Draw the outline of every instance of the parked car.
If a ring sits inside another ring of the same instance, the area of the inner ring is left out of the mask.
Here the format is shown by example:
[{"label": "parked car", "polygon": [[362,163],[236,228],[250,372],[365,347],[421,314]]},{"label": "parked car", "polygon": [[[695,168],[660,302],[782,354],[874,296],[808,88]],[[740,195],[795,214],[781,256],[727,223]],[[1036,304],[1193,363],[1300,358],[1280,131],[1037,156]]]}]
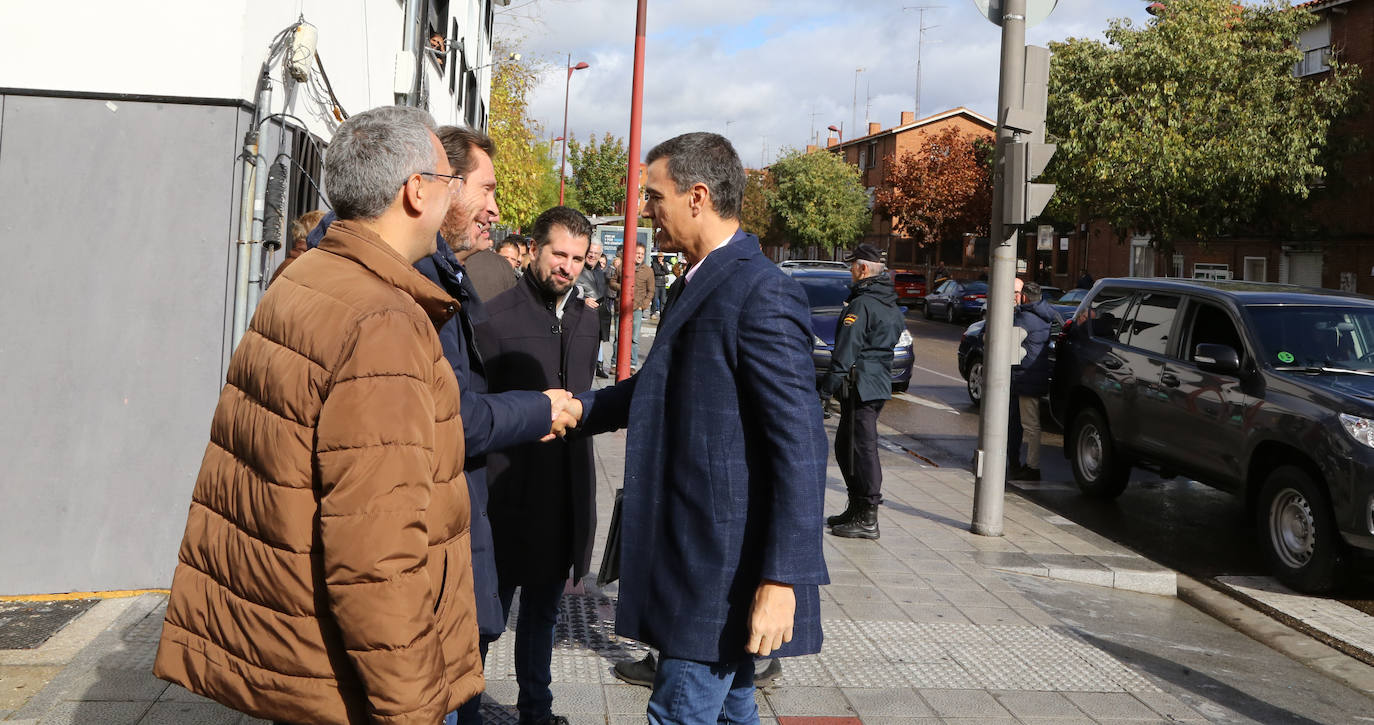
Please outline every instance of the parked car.
[{"label": "parked car", "polygon": [[1052,401],[1068,421],[1064,448],[1080,490],[1093,497],[1112,498],[1124,491],[1132,466],[1152,468],[1166,477],[1181,474],[1240,496],[1258,525],[1259,538],[1273,574],[1290,587],[1307,592],[1324,592],[1339,584],[1345,563],[1374,550],[1374,298],[1301,287],[1247,282],[1105,279],[1094,285],[1059,339]]},{"label": "parked car", "polygon": [[1086,297],[1088,290],[1084,289],[1076,288],[1063,293],[1057,297],[1052,299],[1050,304],[1058,311],[1065,320],[1072,319],[1080,302]]},{"label": "parked car", "polygon": [[903,271],[893,272],[893,281],[897,296],[900,302],[913,302],[919,304],[924,304],[924,298],[927,292],[925,275],[919,273]]},{"label": "parked car", "polygon": [[779,267],[785,270],[790,269],[825,269],[848,270],[849,265],[842,261],[824,260],[787,260],[778,263]]},{"label": "parked car", "polygon": [[[987,320],[978,320],[970,325],[963,333],[957,351],[957,369],[966,382],[966,389],[972,403],[976,406],[981,406],[985,384],[984,369],[985,325]],[[1056,342],[1062,326],[1058,323],[1052,323],[1050,339],[1048,344],[1052,371],[1054,366]]]},{"label": "parked car", "polygon": [[984,281],[949,279],[944,282],[932,293],[926,296],[923,314],[926,319],[940,317],[951,323],[964,319],[980,317],[985,303],[988,290],[988,283]]},{"label": "parked car", "polygon": [[[820,269],[784,268],[786,272],[800,283],[808,299],[814,336],[812,354],[817,381],[829,370],[840,313],[850,293],[852,278],[848,271],[839,271]],[[894,391],[905,391],[909,385],[914,359],[912,335],[904,328],[894,349],[892,385]]]}]

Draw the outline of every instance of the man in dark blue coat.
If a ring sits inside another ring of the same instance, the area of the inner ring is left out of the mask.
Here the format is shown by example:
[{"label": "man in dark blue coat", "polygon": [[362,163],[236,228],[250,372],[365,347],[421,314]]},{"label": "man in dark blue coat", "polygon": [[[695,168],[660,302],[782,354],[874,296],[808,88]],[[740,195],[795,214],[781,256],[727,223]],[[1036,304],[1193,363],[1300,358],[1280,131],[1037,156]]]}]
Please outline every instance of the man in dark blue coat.
[{"label": "man in dark blue coat", "polygon": [[[1049,339],[1053,325],[1062,322],[1057,311],[1043,299],[1040,284],[1017,279],[1014,297],[1017,304],[1013,319],[1013,336],[1021,342],[1015,352],[1011,372],[1011,393],[1007,439],[1009,480],[1040,481],[1041,426],[1040,421],[1040,398],[1048,392],[1051,367],[1049,357]],[[1027,437],[1026,464],[1020,464],[1020,450],[1023,434]]]},{"label": "man in dark blue coat", "polygon": [[647,155],[645,216],[653,219],[656,239],[663,250],[684,253],[691,267],[674,286],[653,345],[637,374],[612,387],[580,395],[582,428],[590,434],[629,426],[625,468],[617,633],[658,648],[661,656],[648,709],[650,723],[758,722],[753,696],[753,654],[787,656],[818,653],[821,643],[818,585],[829,583],[822,551],[822,507],[827,443],[815,391],[808,303],[799,285],[763,256],[756,238],[738,229],[745,172],[730,142],[717,134],[691,133],[663,142]]}]

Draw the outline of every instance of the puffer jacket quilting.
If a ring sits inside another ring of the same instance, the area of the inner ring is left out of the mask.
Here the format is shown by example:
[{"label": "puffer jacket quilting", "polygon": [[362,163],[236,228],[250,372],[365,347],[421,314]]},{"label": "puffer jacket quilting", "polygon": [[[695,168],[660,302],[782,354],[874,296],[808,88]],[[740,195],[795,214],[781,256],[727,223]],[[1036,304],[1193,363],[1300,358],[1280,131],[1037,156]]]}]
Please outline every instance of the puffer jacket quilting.
[{"label": "puffer jacket quilting", "polygon": [[469,516],[458,387],[434,329],[456,311],[455,301],[413,269],[401,256],[361,225],[339,221],[318,248],[301,256],[269,289],[231,360],[190,508],[155,666],[155,674],[255,717],[306,724],[378,722],[431,725],[482,690],[468,533]]}]

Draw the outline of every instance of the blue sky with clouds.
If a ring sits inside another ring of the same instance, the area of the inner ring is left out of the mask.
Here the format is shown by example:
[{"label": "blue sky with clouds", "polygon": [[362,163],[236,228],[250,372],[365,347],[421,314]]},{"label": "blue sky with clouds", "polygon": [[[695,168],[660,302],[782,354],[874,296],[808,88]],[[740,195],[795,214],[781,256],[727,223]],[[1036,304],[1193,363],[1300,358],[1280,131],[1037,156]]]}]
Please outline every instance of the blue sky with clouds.
[{"label": "blue sky with clouds", "polygon": [[[991,117],[995,108],[1000,31],[966,0],[649,0],[643,111],[643,149],[683,131],[708,130],[727,134],[748,166],[773,161],[781,147],[803,147],[830,124],[864,129],[866,118],[887,128],[897,124],[903,110],[914,110],[919,13],[905,8],[928,5],[922,67],[922,116],[961,105]],[[549,64],[531,98],[531,115],[551,138],[561,134],[567,54],[592,66],[571,76],[569,131],[576,139],[608,132],[628,138],[635,15],[634,0],[514,0],[508,9],[498,9],[497,35],[511,40],[524,57]],[[1138,24],[1149,20],[1143,0],[1059,0],[1049,18],[1027,32],[1028,43],[1042,44],[1071,37],[1100,37],[1110,18],[1127,18]]]}]

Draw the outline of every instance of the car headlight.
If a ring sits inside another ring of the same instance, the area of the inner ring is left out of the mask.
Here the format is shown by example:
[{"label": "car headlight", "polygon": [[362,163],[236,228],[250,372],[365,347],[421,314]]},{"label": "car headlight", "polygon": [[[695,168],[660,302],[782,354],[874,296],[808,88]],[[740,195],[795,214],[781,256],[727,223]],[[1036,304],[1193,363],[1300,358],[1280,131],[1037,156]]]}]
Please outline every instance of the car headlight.
[{"label": "car headlight", "polygon": [[903,329],[899,337],[896,347],[907,347],[913,345],[913,338],[909,331],[905,329]]},{"label": "car headlight", "polygon": [[1343,413],[1338,416],[1344,428],[1355,440],[1369,447],[1374,447],[1374,420]]}]

